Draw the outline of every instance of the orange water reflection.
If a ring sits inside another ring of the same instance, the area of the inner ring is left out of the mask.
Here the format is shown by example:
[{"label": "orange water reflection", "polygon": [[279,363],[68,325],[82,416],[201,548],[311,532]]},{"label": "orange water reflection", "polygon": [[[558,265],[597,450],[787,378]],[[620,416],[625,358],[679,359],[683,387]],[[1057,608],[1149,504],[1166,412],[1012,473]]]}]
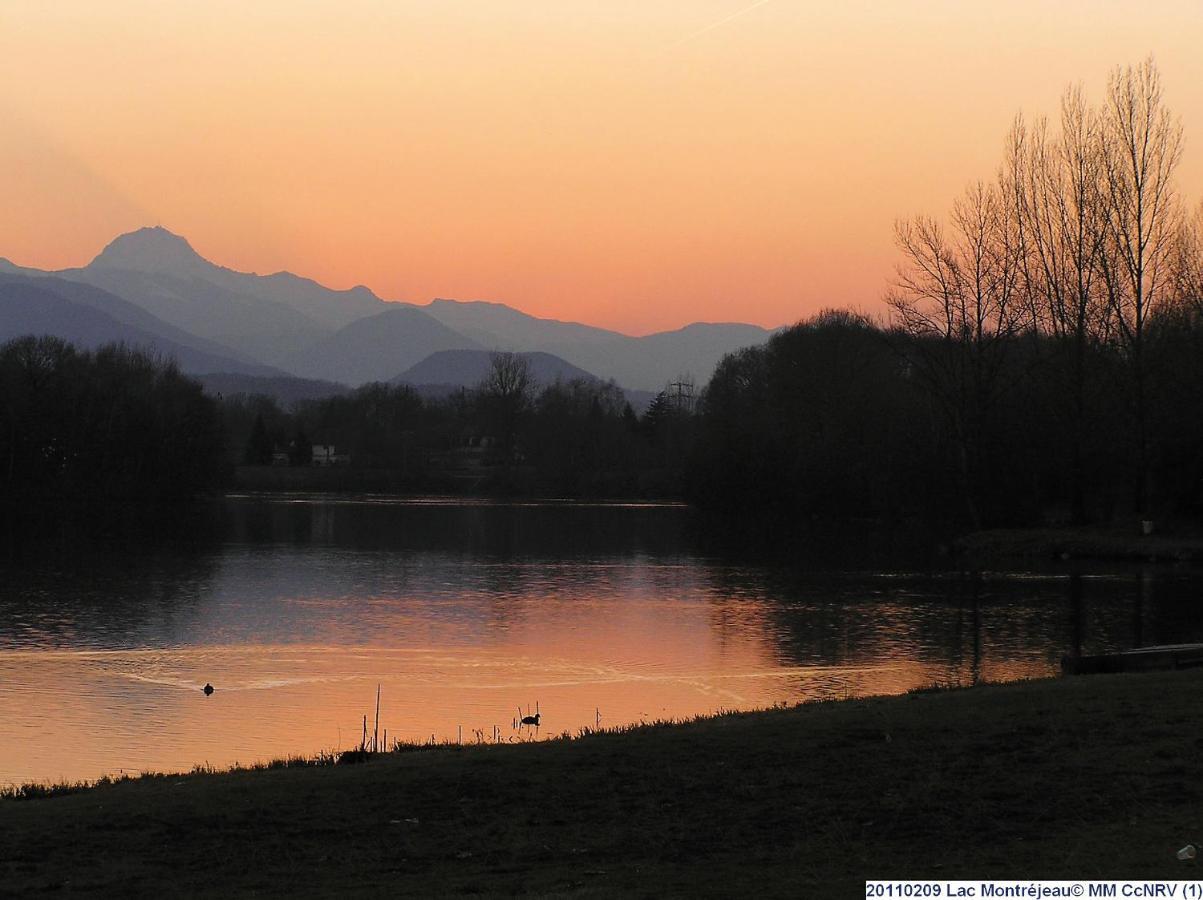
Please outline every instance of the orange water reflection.
[{"label": "orange water reflection", "polygon": [[[1067,599],[1067,575],[904,575],[883,571],[812,571],[698,555],[679,522],[687,512],[675,509],[409,508],[247,501],[235,507],[227,542],[200,555],[140,558],[74,572],[60,567],[11,574],[0,607],[0,782],[94,778],[106,773],[177,770],[353,747],[381,689],[381,730],[406,741],[535,738],[514,725],[519,706],[543,712],[539,738],[603,726],[810,700],[899,692],[936,682],[1003,680],[1051,674],[1076,641],[1087,650],[1202,637],[1195,576],[1136,581],[1126,576],[1092,576],[1076,606]],[[209,698],[199,690],[208,681],[218,690]]]},{"label": "orange water reflection", "polygon": [[[677,624],[642,616],[639,623],[651,629],[641,643],[624,636],[619,653],[613,640],[623,634],[621,618],[591,635],[553,633],[490,647],[415,650],[318,646],[226,646],[155,650],[9,652],[0,656],[0,678],[7,688],[0,697],[0,769],[9,781],[94,777],[105,772],[186,769],[201,761],[219,766],[324,749],[347,748],[359,742],[363,714],[372,728],[376,685],[382,686],[381,726],[391,737],[409,740],[474,740],[477,729],[491,740],[495,729],[505,741],[531,736],[513,728],[518,706],[542,710],[541,737],[592,726],[599,714],[603,726],[811,699],[898,692],[945,676],[946,671],[911,661],[793,667],[774,659],[756,634],[699,629],[697,620]],[[1003,677],[1041,674],[1043,667],[1011,664]],[[211,698],[199,690],[207,680],[218,686]]]}]

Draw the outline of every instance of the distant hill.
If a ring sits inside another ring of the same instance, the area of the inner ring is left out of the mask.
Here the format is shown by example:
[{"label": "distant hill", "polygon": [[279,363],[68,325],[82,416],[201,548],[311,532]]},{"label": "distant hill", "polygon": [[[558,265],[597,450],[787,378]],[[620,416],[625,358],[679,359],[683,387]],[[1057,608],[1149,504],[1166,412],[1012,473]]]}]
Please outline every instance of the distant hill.
[{"label": "distant hill", "polygon": [[99,306],[77,302],[57,293],[54,279],[11,279],[0,275],[0,342],[30,334],[58,336],[82,349],[93,349],[103,344],[119,342],[174,358],[185,373],[194,374],[217,371],[238,372],[253,375],[279,374],[277,370],[257,364],[248,364],[239,359],[214,353],[172,340],[159,333],[121,321]]},{"label": "distant hill", "polygon": [[[422,396],[429,398],[445,397],[462,388],[475,388],[490,371],[492,351],[474,350],[448,350],[434,353],[392,380],[396,383],[412,385]],[[558,381],[566,382],[577,379],[596,382],[604,380],[552,354],[537,351],[520,353],[528,362],[536,388],[545,387]],[[636,413],[643,413],[655,395],[646,391],[622,389]]]},{"label": "distant hill", "polygon": [[27,267],[20,266],[12,262],[6,258],[0,257],[0,273],[6,274],[27,275],[42,276],[46,274],[44,271]]},{"label": "distant hill", "polygon": [[[119,322],[155,336],[155,340],[165,340],[217,358],[231,358],[235,360],[233,371],[264,374],[277,373],[276,369],[261,364],[253,359],[234,352],[224,345],[201,338],[161,320],[141,307],[105,290],[83,282],[78,282],[15,267],[6,270],[0,266],[0,284],[22,284],[34,286],[67,300],[102,312]],[[8,274],[11,272],[32,272],[36,274]]]},{"label": "distant hill", "polygon": [[661,391],[669,383],[683,376],[691,376],[699,389],[707,383],[724,355],[746,347],[765,343],[773,332],[758,326],[730,323],[695,323],[676,330],[656,333],[641,337],[624,337],[605,344],[561,346],[549,349],[584,367],[614,375],[621,383],[655,392]]},{"label": "distant hill", "polygon": [[502,303],[483,301],[461,301],[446,299],[437,299],[420,308],[444,324],[473,339],[487,348],[520,351],[537,349],[552,345],[601,343],[626,336],[617,332],[578,323],[535,317]]},{"label": "distant hill", "polygon": [[454,349],[480,350],[479,344],[433,319],[420,309],[406,304],[393,304],[383,312],[354,322],[335,333],[289,355],[284,361],[284,367],[293,372],[303,373],[308,377],[359,385],[367,382],[393,380],[397,372],[407,370],[434,351]]},{"label": "distant hill", "polygon": [[495,302],[442,300],[421,308],[440,321],[491,349],[547,352],[603,378],[611,378],[625,386],[655,393],[682,376],[692,376],[699,386],[706,384],[723,355],[748,346],[765,342],[772,332],[754,325],[696,323],[677,330],[636,337],[583,324],[538,318]]},{"label": "distant hill", "polygon": [[[486,377],[490,371],[492,352],[485,350],[445,350],[431,354],[417,364],[394,378],[393,382],[417,385],[453,385],[459,387],[475,387]],[[558,381],[569,381],[577,378],[592,381],[599,380],[595,375],[579,368],[554,355],[542,352],[525,352],[520,354],[528,363],[532,379],[539,385],[544,386]]]},{"label": "distant hill", "polygon": [[349,393],[351,389],[347,385],[333,382],[284,376],[267,377],[221,372],[201,375],[197,377],[207,393],[214,396],[261,395],[272,397],[283,407],[287,408],[298,402],[322,399]]}]

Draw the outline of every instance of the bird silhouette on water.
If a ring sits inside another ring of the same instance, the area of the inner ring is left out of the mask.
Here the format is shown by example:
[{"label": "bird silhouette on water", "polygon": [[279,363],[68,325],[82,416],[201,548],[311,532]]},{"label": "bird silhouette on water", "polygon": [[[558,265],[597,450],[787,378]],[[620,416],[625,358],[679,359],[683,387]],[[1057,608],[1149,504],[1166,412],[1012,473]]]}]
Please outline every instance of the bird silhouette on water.
[{"label": "bird silhouette on water", "polygon": [[534,715],[529,715],[529,705],[528,708],[528,714],[524,716],[520,707],[519,709],[519,720],[521,725],[531,725],[537,727],[539,726],[541,714],[539,710],[538,701],[536,704],[536,711]]},{"label": "bird silhouette on water", "polygon": [[215,689],[210,683],[206,683],[202,690],[205,695],[209,696],[213,694]]}]

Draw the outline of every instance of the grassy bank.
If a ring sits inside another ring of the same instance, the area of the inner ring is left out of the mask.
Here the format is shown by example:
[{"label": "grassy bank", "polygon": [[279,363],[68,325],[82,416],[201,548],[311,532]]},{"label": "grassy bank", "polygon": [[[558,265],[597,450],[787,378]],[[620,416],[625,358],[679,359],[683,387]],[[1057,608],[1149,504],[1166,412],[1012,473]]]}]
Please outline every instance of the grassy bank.
[{"label": "grassy bank", "polygon": [[1001,529],[976,532],[957,539],[953,544],[955,553],[973,558],[1083,559],[1147,562],[1172,562],[1203,561],[1203,535],[1195,529],[1188,533],[1177,533],[1142,535],[1133,529],[1081,528],[1057,528]]},{"label": "grassy bank", "polygon": [[118,784],[56,798],[0,802],[0,893],[18,895],[56,889],[123,895],[562,894],[860,896],[864,878],[1196,877],[1195,864],[1176,861],[1177,848],[1203,839],[1203,727],[1197,711],[1203,671],[1125,676],[1100,676],[808,706],[538,745],[454,748],[396,755],[363,764],[168,778]]}]

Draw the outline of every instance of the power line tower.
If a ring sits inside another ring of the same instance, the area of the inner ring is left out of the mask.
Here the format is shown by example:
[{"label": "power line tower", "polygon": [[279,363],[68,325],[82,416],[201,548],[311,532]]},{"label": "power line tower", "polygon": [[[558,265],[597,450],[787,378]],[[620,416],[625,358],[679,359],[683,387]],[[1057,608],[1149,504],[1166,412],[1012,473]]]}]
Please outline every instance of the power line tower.
[{"label": "power line tower", "polygon": [[692,378],[681,376],[677,381],[668,383],[667,397],[674,411],[678,413],[693,413],[695,406],[695,386]]}]

